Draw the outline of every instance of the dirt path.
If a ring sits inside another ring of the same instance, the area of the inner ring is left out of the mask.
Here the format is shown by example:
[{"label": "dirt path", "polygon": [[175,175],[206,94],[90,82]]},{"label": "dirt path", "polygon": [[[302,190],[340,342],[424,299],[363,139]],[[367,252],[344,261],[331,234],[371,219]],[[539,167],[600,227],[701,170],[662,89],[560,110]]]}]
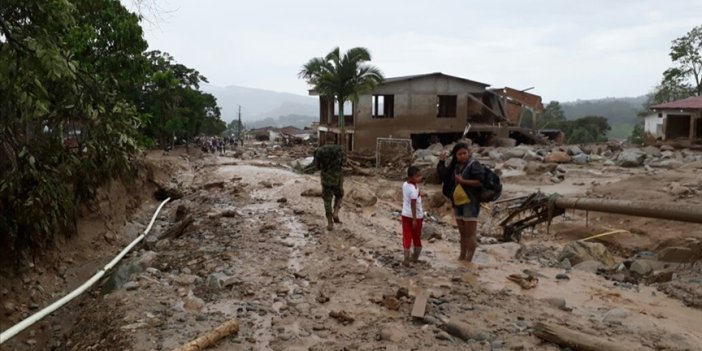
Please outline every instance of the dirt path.
[{"label": "dirt path", "polygon": [[[215,350],[389,350],[399,349],[560,350],[530,335],[536,321],[550,321],[641,349],[698,350],[702,344],[702,333],[697,326],[702,313],[647,287],[616,284],[588,272],[572,271],[568,281],[554,279],[563,269],[550,268],[529,257],[516,258],[517,251],[544,245],[536,242],[481,245],[475,259],[482,267],[467,267],[454,261],[456,235],[451,227],[436,225],[444,239],[425,244],[424,262],[410,269],[399,266],[399,219],[392,214],[398,204],[381,200],[372,207],[360,207],[348,195],[342,214],[343,224],[331,233],[323,229],[321,198],[300,196],[303,191],[318,188],[317,177],[299,175],[273,163],[254,161],[248,162],[209,158],[186,186],[186,197],[169,205],[154,231],[163,231],[173,223],[179,205],[196,220],[179,238],[152,243],[153,254],[145,250],[135,253],[132,260],[146,260],[147,269],[132,276],[132,283],[102,296],[98,294],[84,302],[83,314],[62,348],[75,350],[100,349],[166,350],[174,348],[225,321],[236,318],[241,324],[240,333],[219,343]],[[506,280],[507,275],[521,272],[526,268],[543,274],[536,289],[524,290]],[[431,291],[425,320],[414,320],[409,316],[414,296],[423,290]],[[467,342],[447,333],[444,326],[447,321],[461,321],[470,329]],[[346,189],[368,187],[364,178],[348,178]],[[330,316],[330,312],[344,312],[354,320],[346,324]],[[383,298],[396,295],[400,288],[406,288],[411,297]],[[221,188],[208,186],[223,181]]]}]

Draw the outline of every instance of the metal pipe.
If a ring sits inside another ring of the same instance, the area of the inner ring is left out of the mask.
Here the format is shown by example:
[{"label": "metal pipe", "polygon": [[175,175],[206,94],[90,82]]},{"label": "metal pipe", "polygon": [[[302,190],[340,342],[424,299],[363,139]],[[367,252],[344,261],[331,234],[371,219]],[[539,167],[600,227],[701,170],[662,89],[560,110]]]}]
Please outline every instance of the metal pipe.
[{"label": "metal pipe", "polygon": [[72,292],[48,306],[25,319],[19,323],[6,330],[0,334],[0,344],[4,343],[24,330],[53,312],[66,304],[76,297],[80,295],[93,285],[108,271],[112,268],[137,244],[147,235],[160,211],[165,204],[170,201],[170,197],[161,203],[155,212],[145,232],[138,237],[126,247],[112,260],[86,282]]},{"label": "metal pipe", "polygon": [[671,203],[647,202],[601,199],[559,197],[554,202],[555,206],[564,209],[577,209],[582,210],[626,215],[653,218],[659,219],[672,220],[702,224],[702,206],[696,205]]}]

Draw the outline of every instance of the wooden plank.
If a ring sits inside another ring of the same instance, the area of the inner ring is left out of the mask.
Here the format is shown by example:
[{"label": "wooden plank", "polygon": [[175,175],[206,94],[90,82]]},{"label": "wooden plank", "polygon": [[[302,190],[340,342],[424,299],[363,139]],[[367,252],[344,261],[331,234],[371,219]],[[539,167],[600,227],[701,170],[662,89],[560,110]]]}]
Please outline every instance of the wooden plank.
[{"label": "wooden plank", "polygon": [[239,323],[235,320],[231,320],[220,325],[199,337],[176,349],[173,351],[199,351],[204,350],[213,346],[220,340],[231,335],[238,333],[239,329]]},{"label": "wooden plank", "polygon": [[431,293],[427,290],[423,290],[416,296],[412,311],[410,316],[420,318],[424,317],[426,311],[426,307],[427,301]]},{"label": "wooden plank", "polygon": [[630,345],[625,345],[621,343],[614,343],[599,337],[570,329],[566,327],[549,323],[539,322],[534,326],[534,335],[540,338],[563,347],[569,347],[579,351],[597,351],[604,350],[615,351],[638,350],[643,348]]}]

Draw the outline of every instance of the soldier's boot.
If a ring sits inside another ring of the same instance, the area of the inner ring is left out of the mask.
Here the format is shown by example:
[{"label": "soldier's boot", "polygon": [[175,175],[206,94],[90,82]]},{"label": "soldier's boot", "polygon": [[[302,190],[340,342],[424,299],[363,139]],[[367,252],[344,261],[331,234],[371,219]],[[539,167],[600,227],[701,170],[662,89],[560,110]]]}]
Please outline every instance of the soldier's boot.
[{"label": "soldier's boot", "polygon": [[410,250],[404,250],[404,259],[402,263],[403,266],[408,267],[410,266],[410,260],[411,262],[410,254]]},{"label": "soldier's boot", "polygon": [[422,248],[420,247],[414,247],[414,250],[412,256],[412,262],[416,262],[415,263],[419,261],[419,257],[422,250]]},{"label": "soldier's boot", "polygon": [[327,217],[327,224],[328,222],[327,229],[328,231],[332,231],[334,228],[334,222],[332,218],[333,217]]},{"label": "soldier's boot", "polygon": [[336,202],[334,206],[333,213],[332,217],[334,222],[339,224],[343,223],[340,220],[339,216],[339,212],[341,207],[341,203],[340,202]]}]

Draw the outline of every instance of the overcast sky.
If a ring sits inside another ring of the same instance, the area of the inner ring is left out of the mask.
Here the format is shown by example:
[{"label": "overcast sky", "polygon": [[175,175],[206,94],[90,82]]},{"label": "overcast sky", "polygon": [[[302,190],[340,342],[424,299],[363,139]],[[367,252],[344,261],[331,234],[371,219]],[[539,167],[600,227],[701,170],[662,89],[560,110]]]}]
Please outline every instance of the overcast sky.
[{"label": "overcast sky", "polygon": [[349,1],[275,1],[155,0],[159,10],[145,12],[151,23],[143,23],[150,48],[169,52],[181,63],[197,69],[218,86],[237,85],[306,95],[307,84],[296,77],[300,67],[312,57],[324,55],[337,45],[344,49],[357,46],[369,48],[374,63],[387,77],[432,72],[441,72],[487,83],[494,87],[509,86],[521,89],[531,87],[546,100],[569,100],[642,95],[650,91],[670,64],[669,54],[670,42],[702,23],[702,0],[621,0],[561,1],[551,0],[463,1],[459,0]]}]

